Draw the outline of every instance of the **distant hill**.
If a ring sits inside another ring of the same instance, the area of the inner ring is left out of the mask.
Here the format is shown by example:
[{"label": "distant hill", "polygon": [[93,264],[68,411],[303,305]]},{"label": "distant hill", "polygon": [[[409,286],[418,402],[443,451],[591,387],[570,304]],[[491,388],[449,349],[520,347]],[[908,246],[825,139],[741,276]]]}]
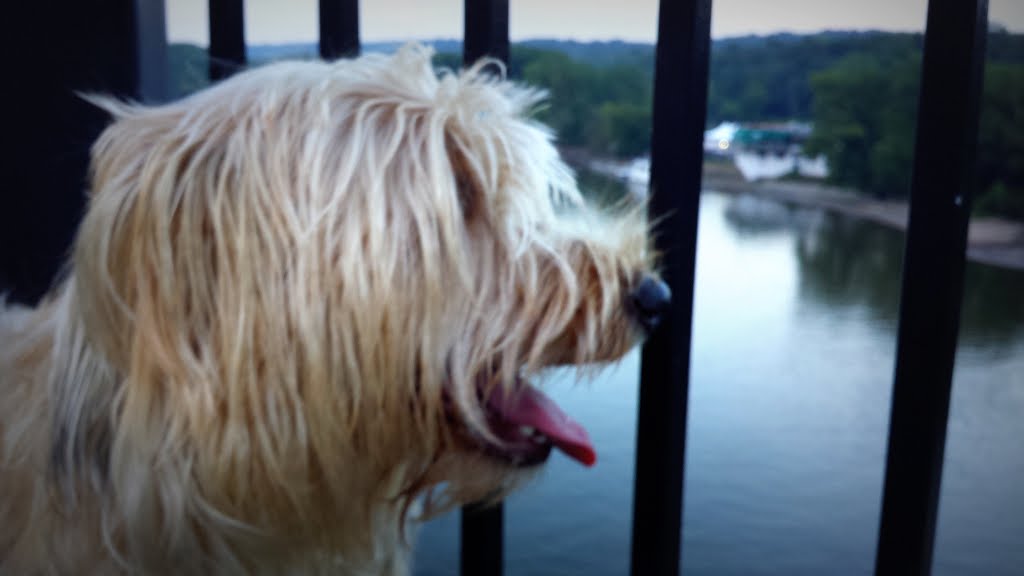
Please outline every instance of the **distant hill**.
[{"label": "distant hill", "polygon": [[[318,57],[318,46],[314,43],[292,43],[288,44],[258,45],[247,46],[247,56],[250,61],[257,64],[269,61],[284,59],[305,59]],[[461,52],[462,41],[450,39],[424,40],[422,43],[432,46],[438,53]],[[399,41],[392,41],[388,42],[375,42],[367,43],[362,46],[364,52],[393,52],[406,43]]]},{"label": "distant hill", "polygon": [[[861,54],[880,61],[901,57],[909,50],[920,50],[923,35],[870,31],[828,31],[815,34],[782,34],[734,37],[716,40],[712,48],[708,118],[711,123],[726,120],[752,121],[757,120],[806,119],[811,117],[812,92],[808,79],[815,73],[826,69],[853,54]],[[589,42],[548,39],[537,39],[514,43],[513,61],[518,53],[547,51],[564,54],[574,61],[598,68],[621,66],[635,67],[648,78],[653,78],[654,45],[619,41]],[[175,96],[187,93],[205,84],[205,50],[193,45],[175,44],[170,47],[171,84]],[[248,47],[248,58],[253,65],[280,59],[317,58],[317,46],[311,42],[279,45],[256,45]],[[990,62],[1024,64],[1024,35],[995,32],[989,35],[988,50]],[[447,65],[458,64],[462,41],[452,39],[425,40],[442,56],[441,61]],[[365,52],[395,51],[403,42],[370,42],[364,45]],[[513,75],[521,70],[521,59],[512,66]]]},{"label": "distant hill", "polygon": [[[827,155],[833,181],[882,197],[905,196],[909,183],[923,38],[921,34],[877,32],[829,31],[811,35],[783,34],[729,38],[715,41],[712,46],[707,116],[709,126],[722,121],[753,122],[779,120],[807,120],[815,126],[807,149]],[[554,129],[561,145],[594,155],[627,158],[647,154],[650,145],[655,49],[651,44],[623,42],[590,42],[538,39],[513,44],[508,69],[509,76],[549,90],[550,99],[535,115]],[[1024,96],[1024,35],[993,29],[988,36],[986,76],[979,130],[976,208],[986,212],[1024,219],[1024,117],[1020,112]],[[171,84],[178,96],[206,86],[207,55],[205,49],[190,45],[170,46]],[[252,67],[277,59],[317,58],[316,45],[309,43],[250,47],[247,54]],[[453,68],[461,65],[461,41],[449,39],[427,41],[437,50],[436,65]],[[401,45],[400,41],[365,44],[364,52],[393,51]]]}]

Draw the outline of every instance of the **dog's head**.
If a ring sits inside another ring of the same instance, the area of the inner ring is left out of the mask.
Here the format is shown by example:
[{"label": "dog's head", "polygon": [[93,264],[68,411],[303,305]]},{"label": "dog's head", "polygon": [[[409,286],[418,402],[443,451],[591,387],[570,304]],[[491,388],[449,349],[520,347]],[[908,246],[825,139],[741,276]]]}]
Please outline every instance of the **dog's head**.
[{"label": "dog's head", "polygon": [[589,465],[595,457],[585,432],[528,381],[546,366],[608,363],[622,357],[656,322],[669,292],[655,276],[642,207],[608,214],[587,206],[545,128],[527,117],[540,93],[473,71],[435,74],[427,51],[411,46],[391,57],[372,55],[348,62],[277,64],[246,72],[178,103],[148,110],[105,103],[117,118],[95,145],[90,205],[74,253],[75,296],[90,341],[120,375],[110,464],[113,476],[158,462],[188,469],[184,478],[218,514],[263,525],[324,526],[339,514],[367,518],[381,502],[406,503],[409,497],[443,484],[454,503],[504,490],[556,448]]}]

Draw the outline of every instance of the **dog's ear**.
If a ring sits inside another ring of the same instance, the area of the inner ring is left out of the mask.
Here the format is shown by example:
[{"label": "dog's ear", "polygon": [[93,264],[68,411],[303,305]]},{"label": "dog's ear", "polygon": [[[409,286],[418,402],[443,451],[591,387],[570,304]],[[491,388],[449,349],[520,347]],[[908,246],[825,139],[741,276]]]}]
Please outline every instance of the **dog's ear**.
[{"label": "dog's ear", "polygon": [[483,218],[497,225],[508,225],[508,232],[514,236],[513,229],[525,230],[535,224],[553,221],[556,210],[563,205],[578,205],[582,203],[573,173],[561,159],[552,130],[533,119],[533,113],[544,100],[544,92],[495,77],[478,65],[455,76],[442,76],[439,90],[442,100],[438,107],[444,115],[444,148],[456,180],[460,202],[469,219]]},{"label": "dog's ear", "polygon": [[489,205],[484,196],[483,184],[478,173],[481,167],[472,165],[464,144],[458,136],[448,131],[445,137],[445,149],[454,179],[455,189],[464,218],[468,221],[488,216],[485,213]]},{"label": "dog's ear", "polygon": [[142,326],[152,326],[152,345],[165,338],[157,338],[159,325],[140,322],[139,316],[166,309],[167,299],[181,288],[182,277],[171,247],[180,227],[180,172],[190,155],[185,151],[174,151],[176,143],[167,137],[180,118],[180,110],[173,108],[130,108],[103,100],[116,119],[101,135],[92,149],[89,207],[78,231],[73,254],[73,267],[78,305],[93,343],[121,370],[128,365],[132,346],[130,340]]}]

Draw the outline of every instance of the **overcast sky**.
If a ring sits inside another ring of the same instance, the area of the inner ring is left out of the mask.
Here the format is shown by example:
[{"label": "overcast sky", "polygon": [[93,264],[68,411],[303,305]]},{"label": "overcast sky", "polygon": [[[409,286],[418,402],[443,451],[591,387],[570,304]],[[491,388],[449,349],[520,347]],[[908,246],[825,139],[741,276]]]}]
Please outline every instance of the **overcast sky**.
[{"label": "overcast sky", "polygon": [[[924,27],[927,0],[714,0],[712,32],[716,38],[753,33],[762,34],[782,31],[809,32],[825,29],[872,29],[919,31]],[[616,39],[651,42],[656,38],[657,0],[510,0],[510,32],[513,40],[532,38],[571,38],[581,40],[601,40]],[[363,0],[360,4],[361,37],[365,41],[447,38],[459,38],[462,33],[462,0]],[[246,41],[251,44],[314,42],[317,37],[317,0],[246,0]],[[208,43],[207,0],[166,0],[168,37],[173,42]],[[1003,24],[1015,31],[1024,32],[1024,0],[990,0],[990,20]]]}]

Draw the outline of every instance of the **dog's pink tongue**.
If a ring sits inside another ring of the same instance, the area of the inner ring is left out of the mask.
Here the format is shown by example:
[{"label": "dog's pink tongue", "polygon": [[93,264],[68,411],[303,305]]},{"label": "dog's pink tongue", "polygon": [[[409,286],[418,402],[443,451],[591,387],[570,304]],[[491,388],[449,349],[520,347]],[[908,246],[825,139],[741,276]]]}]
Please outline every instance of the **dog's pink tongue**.
[{"label": "dog's pink tongue", "polygon": [[519,426],[530,426],[548,437],[556,447],[572,458],[589,467],[596,463],[596,453],[585,428],[562,411],[553,400],[539,390],[531,386],[525,386],[521,391],[509,398],[499,391],[491,397],[491,404],[507,422]]}]

